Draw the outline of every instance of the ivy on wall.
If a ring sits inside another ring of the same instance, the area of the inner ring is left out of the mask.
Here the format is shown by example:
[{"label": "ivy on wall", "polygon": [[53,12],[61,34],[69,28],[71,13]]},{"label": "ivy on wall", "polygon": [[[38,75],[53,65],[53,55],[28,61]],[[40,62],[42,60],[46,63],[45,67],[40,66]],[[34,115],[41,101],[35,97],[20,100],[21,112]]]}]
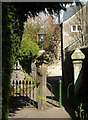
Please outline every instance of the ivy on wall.
[{"label": "ivy on wall", "polygon": [[17,13],[16,8],[15,8],[11,5],[9,4],[11,3],[3,3],[2,6],[2,100],[3,98],[2,105],[3,105],[2,108],[2,118],[3,120],[7,120],[8,119],[9,107],[9,103],[10,87],[10,81],[11,75],[13,68],[14,64],[16,61],[17,53],[20,45],[22,33],[23,32],[19,31],[23,29],[23,24],[21,24],[22,22]]}]

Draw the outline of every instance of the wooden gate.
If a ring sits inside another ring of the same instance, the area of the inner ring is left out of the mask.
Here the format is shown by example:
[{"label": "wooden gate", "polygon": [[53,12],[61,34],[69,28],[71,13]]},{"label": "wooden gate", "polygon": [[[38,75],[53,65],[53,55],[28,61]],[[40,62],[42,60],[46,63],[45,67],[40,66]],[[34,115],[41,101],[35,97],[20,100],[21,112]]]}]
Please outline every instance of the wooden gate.
[{"label": "wooden gate", "polygon": [[21,81],[15,80],[13,80],[11,84],[12,86],[11,93],[11,97],[12,97],[16,98],[14,97],[18,98],[16,97],[20,98],[24,98],[24,103],[27,105],[25,106],[30,106],[28,107],[32,106],[37,107],[36,96],[36,91],[37,87],[35,86],[37,86],[35,82],[33,81],[19,80]]}]

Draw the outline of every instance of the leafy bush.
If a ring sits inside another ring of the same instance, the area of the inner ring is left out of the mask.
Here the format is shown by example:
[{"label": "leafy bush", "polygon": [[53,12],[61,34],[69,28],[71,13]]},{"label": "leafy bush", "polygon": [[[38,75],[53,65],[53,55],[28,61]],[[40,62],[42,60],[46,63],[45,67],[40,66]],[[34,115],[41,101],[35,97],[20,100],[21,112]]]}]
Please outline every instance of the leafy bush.
[{"label": "leafy bush", "polygon": [[39,46],[35,43],[31,41],[26,40],[22,40],[20,48],[18,54],[18,58],[21,64],[23,69],[29,74],[30,74],[31,70],[31,62],[35,60],[38,52],[39,50]]},{"label": "leafy bush", "polygon": [[35,43],[31,41],[23,40],[22,40],[20,49],[19,50],[18,55],[18,59],[22,60],[26,59],[31,60],[29,59],[33,60],[34,60],[34,59],[37,54],[39,50],[39,46]]}]

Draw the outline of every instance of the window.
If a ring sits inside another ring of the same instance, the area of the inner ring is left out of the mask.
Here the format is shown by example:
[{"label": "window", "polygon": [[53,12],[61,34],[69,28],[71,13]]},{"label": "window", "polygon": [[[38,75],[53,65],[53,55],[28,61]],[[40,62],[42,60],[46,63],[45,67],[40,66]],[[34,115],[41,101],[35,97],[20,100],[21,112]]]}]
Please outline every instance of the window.
[{"label": "window", "polygon": [[74,24],[76,25],[72,25],[71,28],[71,32],[81,32],[82,28],[82,25],[78,24]]},{"label": "window", "polygon": [[81,31],[82,30],[82,26],[80,25],[76,26],[78,27],[78,31]]},{"label": "window", "polygon": [[76,26],[75,25],[71,26],[73,27],[73,31],[76,31]]}]

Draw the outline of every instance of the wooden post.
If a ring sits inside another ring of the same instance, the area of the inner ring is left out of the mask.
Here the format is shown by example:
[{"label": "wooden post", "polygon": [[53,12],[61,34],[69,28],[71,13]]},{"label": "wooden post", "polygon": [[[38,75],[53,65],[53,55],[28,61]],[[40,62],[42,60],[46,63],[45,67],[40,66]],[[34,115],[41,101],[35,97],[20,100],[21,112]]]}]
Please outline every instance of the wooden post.
[{"label": "wooden post", "polygon": [[15,89],[15,84],[14,79],[12,83],[13,87],[12,90],[13,88],[13,95],[14,97]]},{"label": "wooden post", "polygon": [[23,97],[24,95],[24,84],[25,84],[23,80]]},{"label": "wooden post", "polygon": [[33,100],[37,101],[36,100],[36,89],[37,91],[36,86],[37,81],[36,80],[37,76],[36,72],[37,74],[36,69],[36,61],[32,63],[31,68],[32,71],[31,74],[34,80],[34,84],[33,82],[34,88],[32,89],[33,93]]},{"label": "wooden post", "polygon": [[31,98],[33,101],[33,81],[31,79]]},{"label": "wooden post", "polygon": [[21,97],[21,79],[19,82],[19,91]]}]

